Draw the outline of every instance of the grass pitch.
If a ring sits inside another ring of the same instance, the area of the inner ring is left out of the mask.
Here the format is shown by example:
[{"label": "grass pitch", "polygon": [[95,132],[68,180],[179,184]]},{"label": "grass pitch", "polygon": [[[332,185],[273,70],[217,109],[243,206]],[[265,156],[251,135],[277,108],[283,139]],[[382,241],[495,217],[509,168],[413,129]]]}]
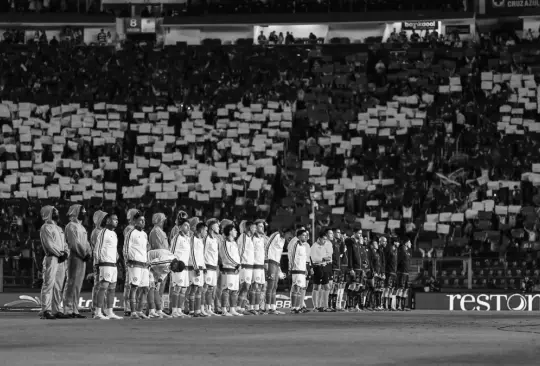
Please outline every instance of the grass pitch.
[{"label": "grass pitch", "polygon": [[96,321],[92,320],[40,320],[35,313],[1,313],[0,365],[13,366],[52,365],[57,366],[94,365],[156,365],[235,365],[283,365],[290,366],[311,365],[431,365],[540,365],[540,320],[537,313],[453,312],[413,311],[406,313],[322,313],[297,315],[194,319]]}]

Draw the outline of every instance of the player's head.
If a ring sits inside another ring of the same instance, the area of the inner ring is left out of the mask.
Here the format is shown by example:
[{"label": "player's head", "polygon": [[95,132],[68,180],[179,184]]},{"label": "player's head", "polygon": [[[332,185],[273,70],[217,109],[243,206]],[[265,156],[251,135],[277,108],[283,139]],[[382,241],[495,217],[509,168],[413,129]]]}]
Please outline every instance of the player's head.
[{"label": "player's head", "polygon": [[172,272],[177,272],[175,273],[182,272],[185,268],[185,263],[175,258],[176,259],[173,259],[170,265],[170,268]]},{"label": "player's head", "polygon": [[363,229],[358,229],[353,232],[353,237],[361,243],[363,243],[362,230]]},{"label": "player's head", "polygon": [[179,217],[177,221],[177,225],[179,228],[180,232],[184,235],[188,235],[190,230],[190,225],[187,219],[180,218]]},{"label": "player's head", "polygon": [[223,219],[220,223],[220,229],[221,233],[224,233],[224,228],[229,225],[233,225],[233,221],[227,219]]},{"label": "player's head", "polygon": [[255,234],[257,230],[257,226],[254,222],[248,221],[245,223],[246,233],[251,236]]},{"label": "player's head", "polygon": [[410,249],[412,247],[412,243],[411,243],[410,239],[408,239],[403,243],[405,244],[403,244],[406,249]]},{"label": "player's head", "polygon": [[128,222],[132,225],[134,224],[133,219],[134,215],[138,212],[138,210],[134,208],[130,209],[129,209],[127,213],[127,218]]},{"label": "player's head", "polygon": [[339,228],[335,230],[335,235],[334,235],[336,239],[340,240],[342,239],[342,235],[341,228],[340,230]]},{"label": "player's head", "polygon": [[203,222],[199,222],[196,226],[195,230],[198,237],[201,238],[205,237],[207,234],[208,229],[206,224]]},{"label": "player's head", "polygon": [[161,213],[155,213],[152,217],[152,223],[154,226],[158,226],[162,228],[166,220],[166,218],[165,214]]},{"label": "player's head", "polygon": [[118,218],[116,214],[107,214],[103,220],[104,223],[105,221],[105,227],[106,227],[110,230],[115,230],[118,224]]},{"label": "player's head", "polygon": [[84,221],[84,220],[86,216],[86,210],[83,205],[78,204],[77,204],[70,206],[70,207],[68,211],[68,215],[71,219],[75,218],[76,219],[80,222]]},{"label": "player's head", "polygon": [[145,222],[145,218],[142,212],[138,211],[134,214],[133,219],[133,224],[137,229],[142,230],[144,229],[146,223]]},{"label": "player's head", "polygon": [[236,227],[232,224],[228,224],[230,225],[225,226],[223,230],[223,232],[224,236],[230,240],[232,240],[236,239],[237,235],[237,231]]},{"label": "player's head", "polygon": [[386,248],[387,240],[384,236],[380,238],[379,239],[379,245],[384,248],[385,246]]},{"label": "player's head", "polygon": [[183,219],[187,219],[188,218],[188,214],[184,211],[179,211],[177,215],[177,220],[181,218]]},{"label": "player's head", "polygon": [[208,232],[213,235],[215,235],[219,234],[219,221],[216,219],[209,219],[206,224],[208,229]]},{"label": "player's head", "polygon": [[301,229],[297,231],[296,234],[297,237],[300,242],[303,243],[307,242],[308,238],[309,235],[307,230],[305,230]]},{"label": "player's head", "polygon": [[326,238],[331,241],[333,241],[335,238],[334,231],[332,229],[328,229],[326,234]]},{"label": "player's head", "polygon": [[394,238],[393,240],[393,244],[395,247],[399,247],[400,245],[399,239],[398,238]]},{"label": "player's head", "polygon": [[257,234],[262,235],[264,235],[266,231],[266,222],[263,220],[259,220],[255,221],[256,226],[256,230]]},{"label": "player's head", "polygon": [[377,250],[379,247],[378,242],[374,240],[371,243],[371,247],[375,250]]}]

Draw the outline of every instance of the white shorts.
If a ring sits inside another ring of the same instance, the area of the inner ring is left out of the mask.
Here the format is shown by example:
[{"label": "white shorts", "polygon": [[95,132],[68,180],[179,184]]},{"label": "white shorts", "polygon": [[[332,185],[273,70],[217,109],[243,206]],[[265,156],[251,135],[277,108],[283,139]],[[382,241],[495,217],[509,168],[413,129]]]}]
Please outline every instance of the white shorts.
[{"label": "white shorts", "polygon": [[239,289],[239,275],[237,274],[232,273],[228,273],[226,274],[222,274],[222,281],[223,287],[224,289],[228,289],[234,291],[238,291]]},{"label": "white shorts", "polygon": [[253,283],[261,284],[265,284],[266,282],[264,269],[253,269],[252,282]]},{"label": "white shorts", "polygon": [[239,274],[239,278],[240,284],[246,283],[251,284],[253,281],[253,269],[249,268],[251,269],[241,269]]},{"label": "white shorts", "polygon": [[202,270],[199,271],[199,275],[197,276],[196,277],[195,271],[191,270],[189,272],[189,279],[190,285],[201,286],[205,285],[204,284],[204,271]]},{"label": "white shorts", "polygon": [[187,287],[189,286],[189,274],[187,270],[184,270],[184,271],[171,274],[171,284],[174,288],[174,286]]},{"label": "white shorts", "polygon": [[150,275],[149,270],[148,268],[132,267],[128,267],[129,276],[130,282],[130,284],[140,287],[149,287],[150,283]]},{"label": "white shorts", "polygon": [[306,275],[304,274],[292,274],[292,284],[295,285],[296,285],[302,288],[305,288],[307,284],[306,277]]},{"label": "white shorts", "polygon": [[218,274],[216,270],[207,270],[204,280],[205,280],[205,284],[212,287],[216,287],[218,282],[217,280]]},{"label": "white shorts", "polygon": [[102,281],[106,281],[110,283],[116,283],[117,281],[117,269],[116,267],[108,266],[99,266],[99,280]]}]

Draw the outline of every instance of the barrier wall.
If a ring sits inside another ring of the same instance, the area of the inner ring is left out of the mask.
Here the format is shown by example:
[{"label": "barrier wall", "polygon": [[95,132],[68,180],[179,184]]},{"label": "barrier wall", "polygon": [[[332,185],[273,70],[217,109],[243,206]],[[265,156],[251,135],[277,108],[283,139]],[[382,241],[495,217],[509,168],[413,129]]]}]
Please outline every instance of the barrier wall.
[{"label": "barrier wall", "polygon": [[540,311],[540,293],[523,294],[518,292],[510,293],[469,293],[465,292],[459,293],[422,293],[420,292],[415,294],[415,310],[437,310],[460,311],[522,311],[527,312]]},{"label": "barrier wall", "polygon": [[[39,311],[41,306],[40,293],[33,292],[28,294],[14,293],[0,293],[0,309],[8,310],[31,311]],[[276,304],[277,308],[291,308],[291,300],[288,293],[278,293],[276,299]],[[88,293],[82,293],[78,302],[78,306],[80,310],[90,310],[92,299],[92,295],[89,291]],[[114,304],[114,308],[118,310],[123,310],[123,293],[117,290]],[[312,308],[311,294],[306,294],[306,305],[308,308]],[[168,295],[164,295],[163,299],[165,308],[168,308]]]}]

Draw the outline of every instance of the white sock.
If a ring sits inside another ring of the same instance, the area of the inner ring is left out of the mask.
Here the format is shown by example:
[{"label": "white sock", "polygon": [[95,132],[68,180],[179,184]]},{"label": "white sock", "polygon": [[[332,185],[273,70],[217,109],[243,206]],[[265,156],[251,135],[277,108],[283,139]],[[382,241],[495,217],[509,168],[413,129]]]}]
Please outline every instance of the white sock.
[{"label": "white sock", "polygon": [[276,309],[276,304],[271,304],[273,305],[270,305],[272,310],[275,311]]},{"label": "white sock", "polygon": [[313,306],[314,308],[318,308],[319,306],[319,300],[318,296],[319,290],[313,290],[312,292],[312,296]]},{"label": "white sock", "polygon": [[102,314],[102,309],[97,307],[96,309],[95,307],[95,315],[98,315]]},{"label": "white sock", "polygon": [[172,314],[177,314],[179,309],[180,308],[172,308]]},{"label": "white sock", "polygon": [[267,311],[271,310],[271,305],[267,303],[265,304],[266,310]]},{"label": "white sock", "polygon": [[260,310],[259,305],[255,305],[253,306],[254,310],[258,310],[256,311]]}]

